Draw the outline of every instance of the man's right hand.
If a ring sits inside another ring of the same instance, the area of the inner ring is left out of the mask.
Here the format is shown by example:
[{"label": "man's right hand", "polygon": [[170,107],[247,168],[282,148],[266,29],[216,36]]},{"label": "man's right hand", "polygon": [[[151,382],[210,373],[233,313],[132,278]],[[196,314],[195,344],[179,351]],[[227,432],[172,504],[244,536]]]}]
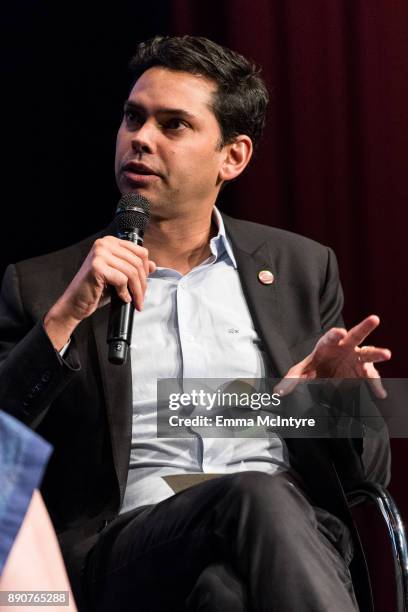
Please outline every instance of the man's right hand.
[{"label": "man's right hand", "polygon": [[84,319],[88,317],[100,307],[108,303],[110,296],[108,286],[114,287],[122,301],[127,302],[133,301],[135,308],[142,311],[147,282],[147,275],[156,270],[156,264],[148,258],[148,252],[146,248],[112,236],[106,236],[96,240],[81,267],[63,294],[45,316],[44,325],[47,333],[56,350],[60,351],[67,342],[77,325]]}]

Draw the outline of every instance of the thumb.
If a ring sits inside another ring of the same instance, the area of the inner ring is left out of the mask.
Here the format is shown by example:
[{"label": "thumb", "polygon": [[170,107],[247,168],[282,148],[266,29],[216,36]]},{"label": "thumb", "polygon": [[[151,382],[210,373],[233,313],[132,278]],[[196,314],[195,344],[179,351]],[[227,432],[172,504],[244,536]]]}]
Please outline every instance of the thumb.
[{"label": "thumb", "polygon": [[297,364],[293,365],[279,383],[274,386],[274,392],[282,396],[288,395],[290,393],[294,390],[304,376],[303,372],[305,364],[305,359]]},{"label": "thumb", "polygon": [[347,335],[347,331],[343,328],[332,328],[326,332],[319,340],[316,346],[316,348],[323,345],[326,346],[337,346],[340,341],[344,339]]}]

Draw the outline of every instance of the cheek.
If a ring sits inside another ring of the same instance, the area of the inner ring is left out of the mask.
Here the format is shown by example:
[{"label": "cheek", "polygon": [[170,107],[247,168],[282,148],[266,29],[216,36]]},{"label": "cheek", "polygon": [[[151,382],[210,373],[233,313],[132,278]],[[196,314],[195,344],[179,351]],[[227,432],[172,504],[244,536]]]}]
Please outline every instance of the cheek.
[{"label": "cheek", "polygon": [[[199,176],[212,175],[218,171],[220,163],[219,159],[215,154],[215,149],[209,149],[203,146],[204,147],[193,147],[183,152],[184,161],[183,166],[192,177],[197,179]],[[174,160],[177,160],[177,152],[174,150]]]},{"label": "cheek", "polygon": [[127,148],[127,140],[121,130],[119,130],[117,136],[116,140],[115,157],[115,168],[118,169],[118,165],[119,166],[122,159]]}]

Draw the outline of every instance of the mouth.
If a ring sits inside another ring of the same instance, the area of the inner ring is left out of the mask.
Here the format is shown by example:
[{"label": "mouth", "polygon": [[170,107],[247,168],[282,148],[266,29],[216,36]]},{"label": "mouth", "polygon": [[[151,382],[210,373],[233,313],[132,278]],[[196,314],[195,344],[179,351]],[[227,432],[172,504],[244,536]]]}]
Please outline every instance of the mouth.
[{"label": "mouth", "polygon": [[160,175],[148,166],[144,164],[130,161],[122,165],[121,170],[127,181],[133,185],[146,185],[159,179]]},{"label": "mouth", "polygon": [[122,165],[122,172],[143,176],[159,176],[159,174],[149,167],[147,165],[135,162],[128,162]]}]

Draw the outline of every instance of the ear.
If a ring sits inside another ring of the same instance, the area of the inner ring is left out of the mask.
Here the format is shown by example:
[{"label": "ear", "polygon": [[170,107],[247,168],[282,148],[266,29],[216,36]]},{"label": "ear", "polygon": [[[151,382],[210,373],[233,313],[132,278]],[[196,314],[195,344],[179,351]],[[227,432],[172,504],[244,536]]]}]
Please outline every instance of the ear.
[{"label": "ear", "polygon": [[225,154],[225,156],[219,171],[219,181],[228,181],[235,178],[241,174],[251,159],[253,151],[253,146],[250,137],[246,135],[238,135],[232,143],[225,145],[223,149]]}]

